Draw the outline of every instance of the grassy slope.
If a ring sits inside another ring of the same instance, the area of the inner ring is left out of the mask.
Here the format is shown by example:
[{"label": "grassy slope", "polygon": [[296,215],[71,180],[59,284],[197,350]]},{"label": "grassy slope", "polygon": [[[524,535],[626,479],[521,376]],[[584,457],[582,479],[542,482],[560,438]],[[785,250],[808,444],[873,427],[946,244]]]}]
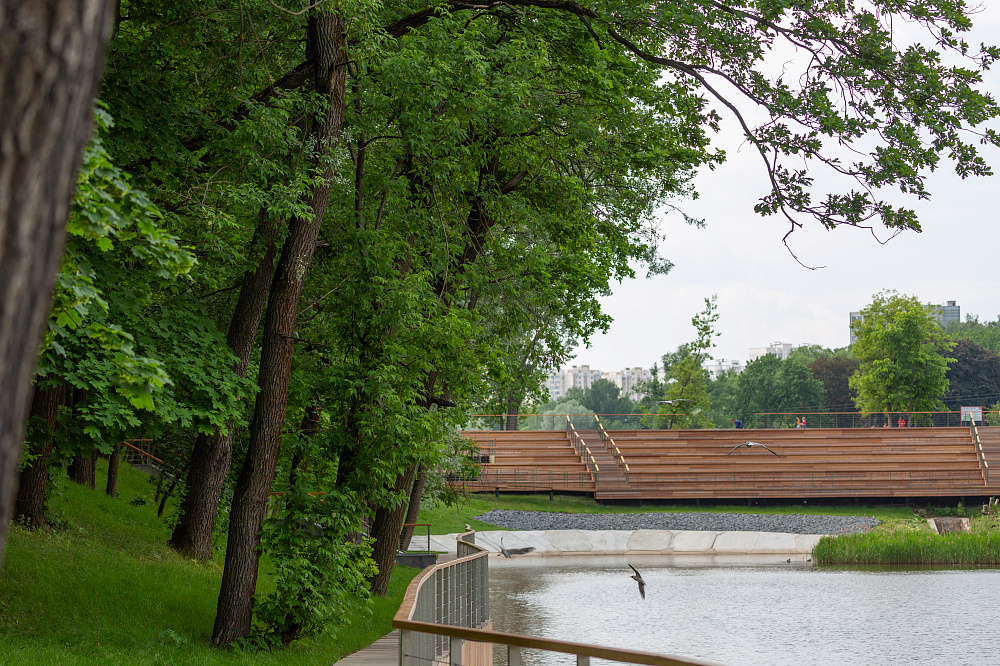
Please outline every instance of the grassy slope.
[{"label": "grassy slope", "polygon": [[[548,495],[503,495],[499,498],[489,494],[471,494],[454,506],[448,507],[441,505],[420,512],[418,523],[432,523],[432,534],[444,534],[463,531],[466,523],[478,530],[493,530],[500,529],[495,526],[475,520],[475,516],[491,509],[510,509],[578,513],[698,512],[779,514],[844,515],[874,516],[882,520],[912,518],[912,509],[900,506],[831,506],[816,504],[798,504],[761,506],[731,505],[706,506],[690,505],[649,505],[635,506],[599,504],[591,498],[580,496],[556,496],[551,502]],[[414,543],[418,545],[425,528],[418,528]]]},{"label": "grassy slope", "polygon": [[[54,494],[49,506],[67,520],[67,527],[55,533],[33,532],[13,527],[0,580],[0,665],[29,663],[34,666],[88,664],[222,664],[327,665],[389,631],[391,620],[407,584],[418,570],[396,566],[388,598],[376,600],[373,618],[360,618],[350,628],[293,644],[288,650],[273,652],[222,651],[209,645],[221,575],[221,563],[203,565],[175,554],[164,546],[170,530],[157,518],[155,505],[133,506],[127,501],[141,495],[151,500],[153,490],[140,472],[123,467],[117,500],[64,481]],[[96,486],[103,488],[106,471],[100,469]],[[267,593],[268,579],[262,576],[258,592]]]}]

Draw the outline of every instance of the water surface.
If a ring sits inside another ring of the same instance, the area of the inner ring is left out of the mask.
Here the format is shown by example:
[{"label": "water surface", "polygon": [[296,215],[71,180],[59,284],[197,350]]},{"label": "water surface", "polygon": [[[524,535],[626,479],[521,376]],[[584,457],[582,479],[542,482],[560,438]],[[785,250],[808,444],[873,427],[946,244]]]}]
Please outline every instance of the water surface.
[{"label": "water surface", "polygon": [[[779,558],[673,558],[638,556],[610,557],[491,559],[491,615],[497,630],[661,653],[731,666],[826,666],[892,664],[948,666],[986,666],[1000,663],[996,642],[996,595],[1000,585],[999,570],[925,570],[865,571],[815,567],[800,558],[790,564]],[[548,652],[524,651],[524,665],[575,664],[574,656]],[[646,582],[646,600],[641,599],[627,563],[637,566]],[[495,647],[497,663],[504,663],[505,647]],[[594,659],[593,664],[615,663]]]}]

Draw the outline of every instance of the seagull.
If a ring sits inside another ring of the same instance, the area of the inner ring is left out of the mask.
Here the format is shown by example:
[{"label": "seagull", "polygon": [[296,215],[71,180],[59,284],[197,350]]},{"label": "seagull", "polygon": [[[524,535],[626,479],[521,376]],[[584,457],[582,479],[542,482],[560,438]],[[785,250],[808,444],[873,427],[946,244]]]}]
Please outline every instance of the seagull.
[{"label": "seagull", "polygon": [[516,548],[508,549],[503,546],[503,537],[501,537],[501,553],[503,557],[510,558],[514,555],[522,555],[533,551],[536,549],[533,547],[528,547]]},{"label": "seagull", "polygon": [[635,575],[629,577],[634,580],[638,583],[638,588],[642,599],[645,599],[645,582],[636,568],[630,564],[629,565]]},{"label": "seagull", "polygon": [[677,398],[679,399],[665,400],[657,401],[657,404],[668,404],[672,406],[675,402],[690,401],[694,401],[689,399],[685,399]]},{"label": "seagull", "polygon": [[758,447],[762,447],[774,455],[780,458],[780,456],[764,444],[757,442],[751,441],[747,441],[734,447],[730,452],[725,455],[728,456],[739,448],[744,446],[748,448]]}]

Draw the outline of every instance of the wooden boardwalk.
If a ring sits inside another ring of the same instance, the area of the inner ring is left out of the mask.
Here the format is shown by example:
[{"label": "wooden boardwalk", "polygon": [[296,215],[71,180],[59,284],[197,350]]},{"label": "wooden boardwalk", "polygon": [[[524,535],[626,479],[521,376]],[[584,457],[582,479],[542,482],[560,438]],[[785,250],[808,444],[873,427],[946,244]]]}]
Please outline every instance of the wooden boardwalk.
[{"label": "wooden boardwalk", "polygon": [[391,666],[399,663],[399,630],[394,630],[367,647],[345,657],[334,663],[338,666]]}]

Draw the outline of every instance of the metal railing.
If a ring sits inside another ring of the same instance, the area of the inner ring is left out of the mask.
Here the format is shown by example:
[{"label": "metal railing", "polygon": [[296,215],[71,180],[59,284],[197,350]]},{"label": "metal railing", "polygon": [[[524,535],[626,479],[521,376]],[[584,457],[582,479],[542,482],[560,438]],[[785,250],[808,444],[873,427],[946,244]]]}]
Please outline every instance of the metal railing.
[{"label": "metal railing", "polygon": [[598,431],[602,442],[614,459],[618,466],[625,475],[627,482],[630,469],[625,458],[609,433],[605,429],[599,417],[595,416]]},{"label": "metal railing", "polygon": [[[747,428],[794,428],[796,418],[806,417],[808,428],[852,428],[897,427],[899,418],[903,417],[906,427],[922,427],[926,426],[949,427],[968,426],[968,417],[963,423],[961,412],[901,412],[879,413],[847,412],[820,412],[800,411],[796,412],[763,412],[747,414],[734,414],[733,418],[739,417]],[[604,428],[611,431],[620,430],[659,429],[665,422],[663,417],[672,415],[640,414],[600,414]],[[518,416],[517,430],[567,430],[567,421],[582,423],[584,419],[594,420],[595,415],[549,415],[528,414]],[[469,431],[503,431],[506,424],[505,415],[473,415],[464,428]],[[984,419],[1000,419],[1000,412],[984,412]],[[731,429],[732,423],[728,422],[716,424],[721,429]]]},{"label": "metal railing", "polygon": [[977,427],[973,421],[971,428],[982,475],[985,484],[989,486],[989,466],[986,460],[982,445],[980,439]]},{"label": "metal railing", "polygon": [[582,438],[575,429],[569,416],[567,415],[569,437],[572,444],[585,463],[587,467],[592,473],[601,471],[591,451]]},{"label": "metal railing", "polygon": [[490,492],[498,490],[549,491],[555,490],[592,492],[595,488],[594,475],[588,471],[555,471],[537,467],[520,467],[503,470],[484,468],[476,478],[467,478],[456,475],[449,476],[448,481],[451,485],[460,487],[469,492]]},{"label": "metal railing", "polygon": [[601,658],[623,663],[653,666],[709,666],[705,663],[650,653],[493,631],[488,608],[488,551],[474,544],[474,532],[468,532],[458,536],[458,559],[428,568],[411,581],[392,623],[400,631],[399,666],[493,666],[493,645],[506,645],[507,666],[521,666],[521,648],[535,649],[576,655],[577,666],[589,666],[591,658]]}]

